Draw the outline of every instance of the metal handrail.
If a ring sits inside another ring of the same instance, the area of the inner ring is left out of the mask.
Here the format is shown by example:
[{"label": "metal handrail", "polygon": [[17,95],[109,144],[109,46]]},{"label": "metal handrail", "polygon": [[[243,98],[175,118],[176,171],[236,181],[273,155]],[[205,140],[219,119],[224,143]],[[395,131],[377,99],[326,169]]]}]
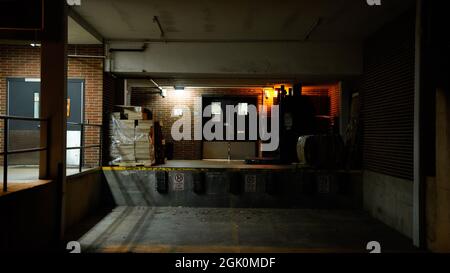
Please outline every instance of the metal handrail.
[{"label": "metal handrail", "polygon": [[[99,164],[101,167],[102,161],[102,147],[103,129],[102,125],[85,123],[67,122],[68,125],[80,126],[81,132],[81,147],[66,147],[66,150],[71,150],[80,149],[80,155],[79,172],[82,172],[83,158],[84,150],[91,148],[99,148]],[[8,184],[7,186],[8,166],[8,155],[15,154],[35,152],[43,151],[47,151],[49,147],[42,147],[27,149],[9,150],[8,147],[9,141],[8,137],[9,129],[9,120],[33,121],[48,122],[48,119],[42,118],[34,118],[28,117],[14,116],[0,115],[0,120],[4,120],[4,127],[3,152],[0,152],[0,156],[3,156],[3,192],[7,192]],[[95,145],[83,145],[84,141],[84,131],[86,126],[98,127],[100,131],[100,143]]]},{"label": "metal handrail", "polygon": [[0,153],[0,155],[3,155],[3,192],[7,192],[8,184],[7,186],[8,168],[8,155],[13,154],[26,153],[31,152],[42,151],[46,151],[48,147],[43,147],[28,149],[14,150],[10,151],[8,148],[9,141],[8,137],[9,129],[9,120],[35,121],[46,122],[49,120],[42,118],[32,118],[28,117],[12,116],[0,115],[0,119],[4,120],[3,145],[3,152]]},{"label": "metal handrail", "polygon": [[[83,123],[71,122],[67,122],[67,125],[71,125],[80,126],[81,134],[81,138],[80,145],[82,146],[76,147],[66,147],[66,150],[80,150],[79,165],[79,171],[81,174],[83,165],[84,157],[84,153],[85,149],[94,148],[99,148],[99,154],[98,163],[100,167],[102,164],[102,148],[103,130],[103,126],[98,124]],[[99,140],[99,144],[93,145],[84,145],[84,136],[85,128],[86,126],[95,127],[99,128],[100,139]]]},{"label": "metal handrail", "polygon": [[71,122],[67,122],[68,125],[86,126],[96,127],[100,127],[101,129],[102,125],[98,124],[83,123]]},{"label": "metal handrail", "polygon": [[99,144],[95,145],[89,145],[85,146],[73,147],[66,147],[66,150],[73,150],[82,149],[97,148],[102,146]]},{"label": "metal handrail", "polygon": [[15,154],[26,153],[33,152],[44,151],[48,148],[46,147],[42,147],[38,148],[22,149],[10,151],[8,149],[8,153],[4,152],[0,152],[0,156],[1,155],[9,154],[7,155]]},{"label": "metal handrail", "polygon": [[12,116],[4,115],[0,115],[0,119],[9,120],[15,120],[32,121],[42,121],[46,122],[47,120],[48,119],[40,118],[35,118],[19,116]]}]

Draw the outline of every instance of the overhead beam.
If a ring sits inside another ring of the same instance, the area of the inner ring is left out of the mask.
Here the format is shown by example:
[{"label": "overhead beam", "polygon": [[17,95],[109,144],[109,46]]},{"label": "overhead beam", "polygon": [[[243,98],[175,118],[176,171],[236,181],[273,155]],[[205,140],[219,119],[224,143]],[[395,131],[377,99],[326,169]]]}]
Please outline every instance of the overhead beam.
[{"label": "overhead beam", "polygon": [[99,42],[104,43],[104,37],[89,23],[80,15],[72,8],[69,7],[68,12],[68,16],[70,17],[76,22],[83,28],[98,40]]},{"label": "overhead beam", "polygon": [[306,38],[298,39],[250,39],[246,38],[240,39],[220,39],[214,38],[210,39],[206,38],[201,39],[195,38],[186,39],[186,38],[182,39],[170,38],[150,38],[148,39],[109,39],[105,40],[105,43],[115,44],[138,43],[148,44],[159,43],[211,43],[215,44],[220,43],[307,43]]},{"label": "overhead beam", "polygon": [[129,43],[114,43],[108,44],[114,53],[110,56],[113,60],[111,69],[112,73],[148,73],[152,75],[175,74],[184,75],[182,74],[201,75],[210,74],[220,78],[240,76],[245,77],[259,76],[267,78],[278,77],[294,77],[307,75],[312,76],[330,76],[334,75],[349,76],[361,75],[362,71],[362,46],[358,43],[319,43],[315,42],[289,43],[278,43],[162,43],[150,44],[147,50],[140,52],[130,52],[114,51],[114,48],[137,48],[137,44]]}]

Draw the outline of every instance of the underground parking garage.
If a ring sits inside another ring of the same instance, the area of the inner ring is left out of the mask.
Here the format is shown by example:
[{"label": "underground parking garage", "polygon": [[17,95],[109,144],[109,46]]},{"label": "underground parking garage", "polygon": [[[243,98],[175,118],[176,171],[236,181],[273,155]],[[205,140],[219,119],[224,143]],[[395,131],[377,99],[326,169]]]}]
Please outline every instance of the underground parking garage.
[{"label": "underground parking garage", "polygon": [[96,253],[292,253],[446,252],[450,251],[449,134],[448,38],[442,34],[443,10],[439,3],[413,0],[378,1],[213,1],[89,1],[0,1],[0,138],[2,190],[0,194],[0,252],[46,251]]}]

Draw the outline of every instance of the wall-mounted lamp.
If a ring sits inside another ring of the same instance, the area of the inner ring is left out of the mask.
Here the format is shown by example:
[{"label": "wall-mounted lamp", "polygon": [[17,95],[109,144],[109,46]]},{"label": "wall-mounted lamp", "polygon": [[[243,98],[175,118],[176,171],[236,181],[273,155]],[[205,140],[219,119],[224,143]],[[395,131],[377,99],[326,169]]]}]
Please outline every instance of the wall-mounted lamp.
[{"label": "wall-mounted lamp", "polygon": [[167,89],[164,89],[164,87],[161,91],[161,95],[164,99],[167,95]]},{"label": "wall-mounted lamp", "polygon": [[273,88],[266,88],[265,87],[264,92],[265,99],[268,99],[272,97],[272,98],[276,98],[278,95],[277,91]]},{"label": "wall-mounted lamp", "polygon": [[182,86],[174,86],[175,96],[176,94],[177,99],[184,99],[187,95],[184,87]]}]

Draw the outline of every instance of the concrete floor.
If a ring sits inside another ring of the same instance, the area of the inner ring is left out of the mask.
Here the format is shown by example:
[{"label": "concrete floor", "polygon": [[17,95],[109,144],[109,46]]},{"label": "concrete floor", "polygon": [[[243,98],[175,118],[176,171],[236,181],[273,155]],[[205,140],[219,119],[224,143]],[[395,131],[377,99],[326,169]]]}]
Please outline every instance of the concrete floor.
[{"label": "concrete floor", "polygon": [[362,212],[335,210],[285,209],[201,208],[167,207],[128,207],[122,206],[116,208],[79,239],[83,252],[367,252],[366,245],[369,241],[379,241],[384,252],[404,252],[415,251],[411,245],[411,241],[397,232],[374,220]]}]

